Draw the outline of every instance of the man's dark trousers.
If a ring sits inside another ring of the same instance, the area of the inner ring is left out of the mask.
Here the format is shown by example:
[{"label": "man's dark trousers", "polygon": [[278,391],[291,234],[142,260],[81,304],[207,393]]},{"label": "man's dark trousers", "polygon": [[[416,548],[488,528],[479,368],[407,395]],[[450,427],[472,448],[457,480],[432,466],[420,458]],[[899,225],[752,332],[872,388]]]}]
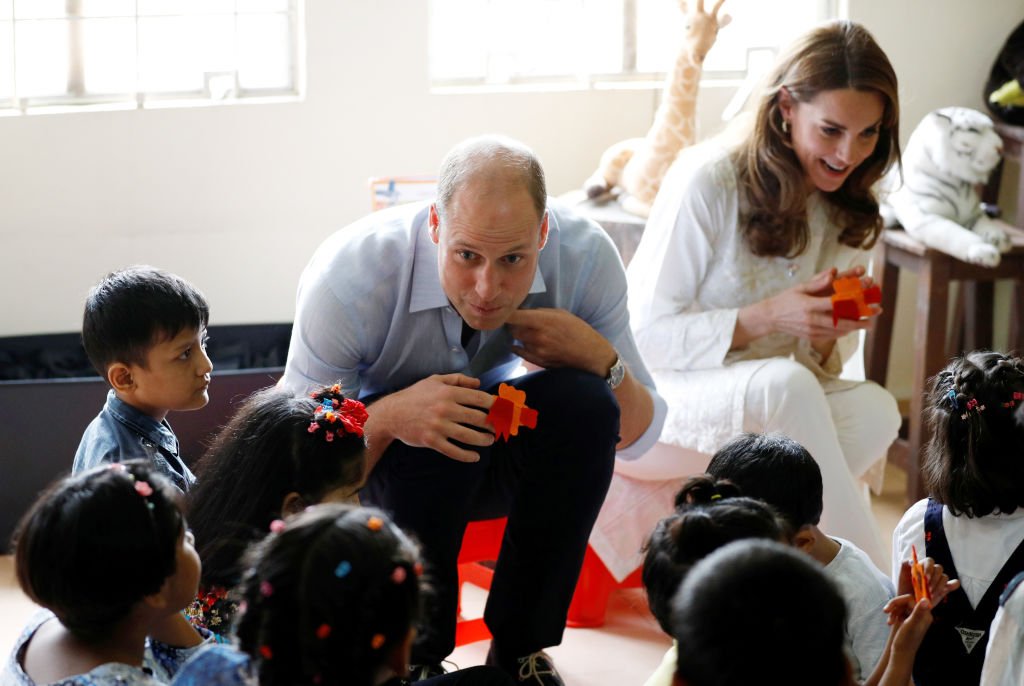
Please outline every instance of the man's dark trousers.
[{"label": "man's dark trousers", "polygon": [[[526,405],[539,412],[536,429],[520,428],[518,435],[479,450],[480,462],[464,464],[429,449],[413,448],[394,440],[373,470],[360,500],[388,511],[400,527],[414,535],[422,546],[429,583],[433,588],[411,657],[414,664],[440,663],[454,648],[458,590],[457,559],[467,522],[509,516],[484,615],[502,659],[526,655],[559,643],[591,530],[610,484],[619,429],[619,405],[603,378],[574,369],[552,369],[529,374],[509,382],[526,393]],[[496,395],[497,387],[483,389]]]}]

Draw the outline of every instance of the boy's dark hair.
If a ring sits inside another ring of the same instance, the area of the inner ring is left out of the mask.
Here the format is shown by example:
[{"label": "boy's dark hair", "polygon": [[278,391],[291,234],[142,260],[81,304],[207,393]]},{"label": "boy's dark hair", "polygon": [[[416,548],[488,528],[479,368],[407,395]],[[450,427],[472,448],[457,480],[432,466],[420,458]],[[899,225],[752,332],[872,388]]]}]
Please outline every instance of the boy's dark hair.
[{"label": "boy's dark hair", "polygon": [[345,396],[329,387],[314,395],[297,397],[288,392],[271,387],[254,393],[239,405],[234,415],[214,438],[212,444],[196,466],[197,482],[187,497],[187,515],[203,565],[202,585],[232,587],[239,581],[242,555],[248,544],[263,537],[272,521],[282,516],[281,507],[287,493],[297,492],[306,504],[318,503],[328,492],[347,485],[358,486],[365,476],[365,443],[361,436],[350,432],[327,441],[323,430],[309,432],[315,411],[324,399],[343,401]]},{"label": "boy's dark hair", "polygon": [[[136,603],[160,590],[165,580],[175,572],[178,541],[184,532],[184,521],[179,507],[177,490],[147,461],[128,461],[100,467],[56,482],[40,495],[18,524],[13,539],[16,573],[20,587],[32,601],[52,611],[71,633],[86,641],[109,637],[116,624],[127,617]],[[145,496],[135,489],[143,481],[153,490]]]},{"label": "boy's dark hair", "polygon": [[956,515],[979,517],[995,512],[1009,514],[1024,505],[1024,461],[1021,456],[1024,443],[1024,359],[990,351],[974,351],[952,360],[946,368],[932,379],[928,402],[927,420],[931,434],[922,468],[923,480],[930,495]]},{"label": "boy's dark hair", "polygon": [[738,485],[744,495],[764,501],[774,507],[785,519],[794,532],[805,526],[818,524],[823,510],[823,484],[820,468],[807,450],[797,442],[781,434],[775,433],[764,434],[744,433],[730,441],[713,455],[706,472],[719,479],[726,479]]},{"label": "boy's dark hair", "polygon": [[748,540],[729,543],[697,564],[683,583],[673,602],[673,635],[678,642],[677,675],[691,686],[742,686],[776,680],[791,686],[839,686],[847,678],[848,666],[844,650],[845,602],[837,587],[810,558],[793,549],[772,541]]},{"label": "boy's dark hair", "polygon": [[240,587],[246,608],[240,614],[236,629],[240,649],[251,655],[262,686],[302,684],[335,684],[372,685],[375,674],[395,645],[404,640],[420,614],[419,552],[410,539],[379,510],[338,504],[317,505],[289,520],[283,532],[269,536],[253,548],[247,557],[250,566]]},{"label": "boy's dark hair", "polygon": [[677,512],[659,521],[645,545],[642,578],[651,611],[666,634],[671,635],[671,602],[681,582],[697,562],[713,551],[729,542],[746,538],[764,538],[779,540],[787,536],[788,532],[771,507],[762,502],[738,495],[739,491],[734,485],[702,475],[690,478],[677,496]]},{"label": "boy's dark hair", "polygon": [[83,345],[91,362],[101,377],[106,378],[109,366],[116,362],[145,366],[147,353],[153,345],[176,336],[183,330],[200,330],[207,327],[210,309],[202,293],[181,277],[149,266],[133,266],[109,274],[89,292],[84,309],[82,333]]}]

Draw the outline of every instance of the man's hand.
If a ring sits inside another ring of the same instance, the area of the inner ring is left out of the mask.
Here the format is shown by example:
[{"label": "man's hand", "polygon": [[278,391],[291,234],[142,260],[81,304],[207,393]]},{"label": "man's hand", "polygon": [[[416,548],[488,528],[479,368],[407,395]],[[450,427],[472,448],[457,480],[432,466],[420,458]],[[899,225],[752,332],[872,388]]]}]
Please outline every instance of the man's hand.
[{"label": "man's hand", "polygon": [[521,346],[513,346],[513,352],[528,362],[544,368],[568,367],[591,372],[603,378],[607,375],[616,358],[615,348],[585,321],[565,310],[553,308],[538,308],[534,309],[519,309],[510,316],[506,324],[513,337],[520,341]]},{"label": "man's hand", "polygon": [[459,374],[432,375],[407,388],[382,398],[370,406],[366,431],[371,454],[370,461],[374,465],[392,440],[399,440],[410,446],[430,448],[452,459],[464,462],[476,462],[480,460],[478,452],[460,447],[451,441],[456,441],[471,446],[490,446],[494,441],[493,429],[486,423],[487,411],[493,402],[493,396],[478,389],[480,383],[478,379]]}]

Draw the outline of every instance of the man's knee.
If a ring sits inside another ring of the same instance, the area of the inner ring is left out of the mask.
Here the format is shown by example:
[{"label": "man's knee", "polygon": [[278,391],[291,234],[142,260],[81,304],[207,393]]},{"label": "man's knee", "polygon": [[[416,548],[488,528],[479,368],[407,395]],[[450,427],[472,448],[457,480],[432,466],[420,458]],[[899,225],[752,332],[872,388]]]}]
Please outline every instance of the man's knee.
[{"label": "man's knee", "polygon": [[587,433],[603,436],[614,444],[618,439],[620,408],[617,400],[604,379],[591,373],[569,368],[561,368],[542,371],[516,385],[527,393],[526,404],[538,411],[538,422],[544,422],[550,427],[554,426],[561,430],[571,430],[579,428]]},{"label": "man's knee", "polygon": [[591,421],[612,422],[618,426],[618,402],[605,380],[594,374],[565,368],[543,371],[516,385],[526,392],[526,404],[551,416],[556,416],[565,420],[584,419]]}]

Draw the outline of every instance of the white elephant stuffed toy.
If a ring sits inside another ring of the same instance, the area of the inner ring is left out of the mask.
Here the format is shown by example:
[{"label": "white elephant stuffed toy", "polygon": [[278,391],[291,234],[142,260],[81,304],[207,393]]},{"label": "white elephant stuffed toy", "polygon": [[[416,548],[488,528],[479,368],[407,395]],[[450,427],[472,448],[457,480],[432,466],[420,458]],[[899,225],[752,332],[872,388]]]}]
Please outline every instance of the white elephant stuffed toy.
[{"label": "white elephant stuffed toy", "polygon": [[961,107],[947,107],[928,113],[912,134],[903,155],[903,182],[900,186],[899,169],[893,168],[882,186],[891,190],[884,198],[882,213],[887,225],[898,223],[912,236],[931,248],[944,252],[966,262],[991,267],[998,265],[1002,253],[1010,249],[1010,240],[1004,228],[1009,225],[986,215],[983,210],[979,191],[1001,158],[1002,144],[989,117],[975,110]]}]

